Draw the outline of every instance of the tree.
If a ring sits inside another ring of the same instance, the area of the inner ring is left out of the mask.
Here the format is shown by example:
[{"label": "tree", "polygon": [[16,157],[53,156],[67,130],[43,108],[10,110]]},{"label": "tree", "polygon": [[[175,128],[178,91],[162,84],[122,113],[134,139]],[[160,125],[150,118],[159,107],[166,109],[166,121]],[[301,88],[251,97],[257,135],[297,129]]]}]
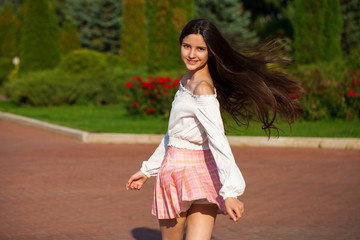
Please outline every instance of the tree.
[{"label": "tree", "polygon": [[295,15],[293,21],[292,21],[294,29],[294,54],[295,60],[299,63],[310,63],[322,61],[331,61],[337,59],[341,59],[342,56],[341,51],[341,39],[342,23],[339,0],[320,0],[316,1],[308,0],[295,0]]},{"label": "tree", "polygon": [[65,6],[65,10],[66,20],[75,23],[78,28],[80,41],[83,47],[90,48],[98,51],[107,52],[118,53],[120,46],[120,37],[122,24],[121,23],[121,18],[122,0],[94,0],[90,1],[86,0],[68,0]]},{"label": "tree", "polygon": [[148,59],[147,64],[149,73],[161,70],[166,70],[179,69],[183,67],[183,65],[180,58],[178,37],[182,28],[189,20],[193,18],[193,7],[194,5],[193,0],[148,0],[148,9],[147,13],[148,19]]},{"label": "tree", "polygon": [[341,40],[342,29],[343,23],[341,14],[340,1],[338,0],[327,0],[325,10],[326,8],[325,17],[325,25],[324,36],[325,38],[324,45],[327,49],[324,49],[325,53],[324,60],[327,61],[331,61],[337,59],[342,59]]},{"label": "tree", "polygon": [[293,16],[294,8],[294,0],[239,0],[239,2],[242,2],[244,9],[251,12],[251,23],[250,28],[255,30],[260,39],[265,39],[269,37],[269,36],[283,38],[293,39],[293,31],[292,26],[290,20]]},{"label": "tree", "polygon": [[19,72],[23,73],[37,70],[54,68],[59,63],[60,57],[60,33],[55,14],[50,6],[50,3],[46,0],[26,0],[23,6],[24,10],[22,31],[21,35],[20,66]]},{"label": "tree", "polygon": [[294,50],[294,57],[297,62],[303,64],[321,61],[324,59],[325,49],[323,45],[325,42],[323,37],[325,29],[325,8],[326,0],[295,0],[295,14],[292,20],[294,31],[294,40],[293,44]]},{"label": "tree", "polygon": [[352,49],[353,49],[358,45],[360,37],[360,0],[342,0],[341,3],[342,17],[343,21],[342,44],[342,50],[345,56],[349,55]]},{"label": "tree", "polygon": [[146,65],[147,53],[146,15],[146,4],[145,0],[123,0],[123,31],[121,37],[122,54],[129,63],[135,65]]},{"label": "tree", "polygon": [[74,50],[81,48],[80,40],[79,40],[77,28],[75,24],[70,22],[65,22],[62,24],[61,31],[61,53],[65,55]]},{"label": "tree", "polygon": [[244,10],[242,4],[237,0],[195,0],[195,14],[197,18],[203,17],[208,19],[214,22],[224,34],[226,34],[229,39],[250,42],[257,42],[256,32],[250,30],[250,12]]},{"label": "tree", "polygon": [[11,58],[15,57],[16,53],[16,49],[15,28],[14,29],[15,18],[13,12],[13,6],[10,1],[3,6],[3,7],[0,13],[0,57],[6,57]]}]

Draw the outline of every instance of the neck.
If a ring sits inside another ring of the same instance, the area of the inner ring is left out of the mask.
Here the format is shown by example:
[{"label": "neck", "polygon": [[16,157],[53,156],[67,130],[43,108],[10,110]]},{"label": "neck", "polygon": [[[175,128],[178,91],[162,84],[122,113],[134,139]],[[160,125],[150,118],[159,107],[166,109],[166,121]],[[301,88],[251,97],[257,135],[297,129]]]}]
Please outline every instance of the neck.
[{"label": "neck", "polygon": [[201,69],[193,70],[194,71],[188,70],[187,71],[187,81],[195,81],[199,78],[210,77],[210,74],[207,63]]}]

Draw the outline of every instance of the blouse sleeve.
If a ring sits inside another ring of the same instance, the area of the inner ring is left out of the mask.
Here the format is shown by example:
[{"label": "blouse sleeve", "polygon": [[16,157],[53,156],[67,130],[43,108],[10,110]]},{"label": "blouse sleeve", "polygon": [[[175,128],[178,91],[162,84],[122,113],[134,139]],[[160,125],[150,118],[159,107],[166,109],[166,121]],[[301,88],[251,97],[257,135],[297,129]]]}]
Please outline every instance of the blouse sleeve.
[{"label": "blouse sleeve", "polygon": [[197,106],[195,110],[195,114],[198,120],[204,128],[206,132],[210,149],[214,157],[217,166],[220,179],[223,186],[220,190],[219,194],[225,199],[229,197],[233,197],[237,198],[238,196],[242,195],[245,189],[245,181],[236,163],[229,144],[224,132],[224,128],[219,107],[219,103],[215,96],[202,96],[197,98]]},{"label": "blouse sleeve", "polygon": [[169,138],[168,133],[166,133],[166,134],[162,140],[157,148],[148,160],[143,162],[140,171],[144,173],[147,177],[154,176],[156,176],[159,170],[168,148]]}]

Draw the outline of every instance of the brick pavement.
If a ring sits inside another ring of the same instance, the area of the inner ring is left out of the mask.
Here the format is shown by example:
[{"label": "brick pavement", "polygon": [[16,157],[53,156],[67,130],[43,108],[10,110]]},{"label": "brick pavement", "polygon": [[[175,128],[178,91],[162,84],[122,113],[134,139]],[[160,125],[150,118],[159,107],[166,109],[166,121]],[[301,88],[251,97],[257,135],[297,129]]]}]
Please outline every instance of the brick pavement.
[{"label": "brick pavement", "polygon": [[[140,192],[126,191],[124,187],[128,177],[140,167],[141,161],[149,156],[156,146],[146,145],[86,144],[60,136],[7,122],[0,121],[0,239],[105,239],[130,239],[145,240],[160,239],[156,217],[150,215],[154,178],[150,180]],[[234,154],[247,182],[247,189],[243,198],[246,208],[244,217],[239,223],[233,223],[225,216],[219,215],[213,235],[215,240],[235,239],[360,239],[360,151],[350,150],[339,150],[280,148],[249,148],[233,147]]]}]

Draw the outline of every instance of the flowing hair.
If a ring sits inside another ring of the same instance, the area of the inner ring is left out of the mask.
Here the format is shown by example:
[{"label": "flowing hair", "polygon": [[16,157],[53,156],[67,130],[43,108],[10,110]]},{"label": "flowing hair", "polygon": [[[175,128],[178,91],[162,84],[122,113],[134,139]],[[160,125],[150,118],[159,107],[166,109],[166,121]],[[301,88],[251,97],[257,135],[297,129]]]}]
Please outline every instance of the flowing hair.
[{"label": "flowing hair", "polygon": [[208,48],[209,52],[208,68],[216,89],[219,102],[222,110],[229,114],[239,126],[244,125],[248,127],[250,122],[255,114],[263,125],[262,128],[270,138],[271,129],[275,129],[279,135],[279,130],[274,123],[278,114],[291,125],[302,113],[299,102],[294,96],[301,91],[300,84],[291,79],[288,75],[270,68],[268,64],[279,64],[287,62],[283,58],[276,56],[277,45],[272,42],[257,47],[251,50],[249,54],[241,53],[230,45],[213,23],[207,19],[193,19],[183,29],[179,38],[180,44],[182,44],[183,39],[190,34],[201,34]]}]

